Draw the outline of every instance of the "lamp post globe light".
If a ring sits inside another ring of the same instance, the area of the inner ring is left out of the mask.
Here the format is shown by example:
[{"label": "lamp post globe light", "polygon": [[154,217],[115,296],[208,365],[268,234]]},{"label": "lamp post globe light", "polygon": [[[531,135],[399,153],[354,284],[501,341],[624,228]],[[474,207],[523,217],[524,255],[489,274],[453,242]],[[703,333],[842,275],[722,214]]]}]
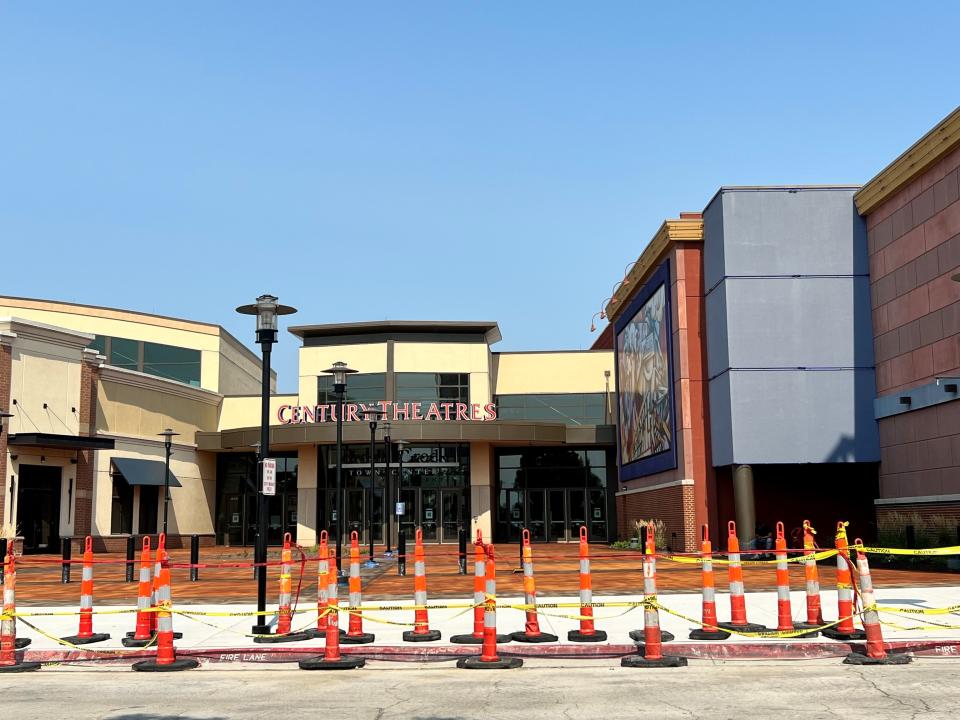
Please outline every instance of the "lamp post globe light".
[{"label": "lamp post globe light", "polygon": [[386,512],[387,524],[385,557],[392,557],[391,540],[393,525],[393,514],[389,506],[392,500],[391,456],[392,450],[391,439],[390,435],[391,431],[391,424],[389,420],[384,420],[382,427],[384,435],[385,461],[385,476],[384,499],[383,504]]},{"label": "lamp post globe light", "polygon": [[368,547],[368,560],[364,566],[368,568],[374,568],[379,566],[374,557],[373,516],[372,510],[375,491],[375,484],[376,470],[375,465],[376,433],[379,418],[387,413],[381,410],[366,410],[365,416],[369,424],[370,432],[370,487],[367,505]]},{"label": "lamp post globe light", "polygon": [[335,515],[336,553],[336,565],[339,581],[345,578],[342,568],[342,542],[343,516],[342,451],[343,406],[347,380],[347,375],[358,372],[347,366],[345,362],[339,361],[334,363],[332,367],[322,372],[333,376],[333,389],[337,399],[336,426],[336,482]]},{"label": "lamp post globe light", "polygon": [[266,587],[267,573],[266,569],[267,549],[267,497],[263,492],[263,460],[269,456],[269,418],[271,346],[278,340],[278,316],[296,313],[295,308],[278,304],[278,297],[268,294],[264,294],[257,298],[256,303],[236,308],[237,313],[256,316],[256,342],[261,345],[262,356],[261,411],[261,436],[258,463],[260,477],[257,510],[257,527],[255,551],[255,562],[257,566],[257,620],[251,631],[255,634],[269,634],[269,627],[266,622]]},{"label": "lamp post globe light", "polygon": [[168,532],[168,508],[170,497],[169,489],[170,483],[170,463],[172,443],[172,437],[180,435],[169,428],[167,429],[157,435],[164,438],[165,458],[164,487],[163,516],[162,528],[165,536]]}]

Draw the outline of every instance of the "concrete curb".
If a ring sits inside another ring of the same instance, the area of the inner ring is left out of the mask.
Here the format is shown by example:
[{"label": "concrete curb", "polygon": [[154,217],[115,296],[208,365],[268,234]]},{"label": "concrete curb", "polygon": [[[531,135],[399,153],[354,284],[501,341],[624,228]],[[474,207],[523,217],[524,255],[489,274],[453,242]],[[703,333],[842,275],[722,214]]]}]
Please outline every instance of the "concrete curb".
[{"label": "concrete curb", "polygon": [[[691,659],[710,660],[785,660],[841,658],[853,651],[863,652],[863,643],[785,642],[746,643],[670,643],[670,653]],[[199,658],[204,664],[259,663],[265,664],[290,663],[322,655],[322,646],[180,649],[177,657]],[[636,644],[546,645],[530,645],[510,644],[499,646],[499,653],[505,657],[573,659],[611,659],[637,654]],[[478,647],[447,645],[441,646],[385,646],[341,647],[343,655],[359,655],[371,660],[401,662],[424,662],[453,660],[478,653]],[[28,650],[23,653],[23,660],[29,662],[128,665],[137,660],[153,657],[153,651],[140,652],[69,650]],[[896,653],[909,653],[916,656],[960,657],[960,640],[938,641],[898,641],[886,643],[888,651]]]}]

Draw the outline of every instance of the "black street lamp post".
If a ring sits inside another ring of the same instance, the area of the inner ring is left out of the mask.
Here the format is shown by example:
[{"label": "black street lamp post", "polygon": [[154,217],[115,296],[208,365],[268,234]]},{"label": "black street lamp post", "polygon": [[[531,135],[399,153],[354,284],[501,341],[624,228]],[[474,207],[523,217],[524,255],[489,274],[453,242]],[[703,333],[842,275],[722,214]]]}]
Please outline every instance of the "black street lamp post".
[{"label": "black street lamp post", "polygon": [[384,435],[385,459],[385,476],[384,503],[387,519],[387,527],[385,557],[392,557],[391,538],[393,526],[392,490],[391,461],[392,448],[390,435],[391,429],[391,424],[389,420],[385,420],[382,424]]},{"label": "black street lamp post", "polygon": [[336,425],[336,453],[337,457],[336,466],[335,530],[336,536],[336,562],[338,579],[343,578],[342,561],[342,545],[343,511],[344,507],[343,496],[342,469],[342,436],[344,397],[346,388],[347,375],[358,372],[348,367],[342,360],[334,363],[332,367],[322,372],[333,376],[333,387],[337,400]]},{"label": "black street lamp post", "polygon": [[375,493],[375,482],[376,470],[375,466],[376,432],[379,418],[386,413],[381,410],[366,410],[365,415],[370,427],[370,484],[369,499],[367,505],[368,545],[368,560],[364,567],[371,568],[379,567],[374,558],[373,512],[372,510]]},{"label": "black street lamp post", "polygon": [[167,429],[157,435],[164,437],[165,457],[164,490],[163,519],[163,534],[166,536],[168,532],[168,508],[170,497],[169,487],[170,485],[170,463],[172,443],[172,437],[180,435],[168,427]]},{"label": "black street lamp post", "polygon": [[257,303],[250,305],[241,306],[236,309],[238,313],[257,316],[256,340],[261,346],[262,356],[261,409],[261,436],[258,462],[260,478],[257,511],[257,527],[255,553],[255,562],[258,568],[257,579],[257,607],[258,613],[252,633],[262,635],[269,634],[270,630],[266,621],[267,539],[268,502],[267,497],[263,492],[263,460],[269,456],[269,410],[271,373],[270,368],[271,350],[278,338],[278,316],[296,313],[295,308],[278,304],[276,296],[266,294],[257,298]]}]

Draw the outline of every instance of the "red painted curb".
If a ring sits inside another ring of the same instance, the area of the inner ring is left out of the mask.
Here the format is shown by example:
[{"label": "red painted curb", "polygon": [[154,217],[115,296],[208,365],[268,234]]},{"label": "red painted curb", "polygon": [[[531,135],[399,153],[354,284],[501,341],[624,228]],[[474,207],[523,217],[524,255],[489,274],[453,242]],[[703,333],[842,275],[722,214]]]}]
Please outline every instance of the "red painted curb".
[{"label": "red painted curb", "polygon": [[[764,660],[839,658],[854,650],[863,651],[863,643],[825,642],[766,643],[676,642],[664,645],[664,652],[692,659],[717,660]],[[199,658],[206,664],[235,663],[290,663],[323,654],[323,645],[292,647],[217,648],[177,650],[177,656]],[[422,662],[450,660],[477,654],[479,648],[468,646],[442,645],[438,646],[403,645],[399,646],[343,646],[340,651],[346,655],[357,655],[373,660],[400,662]],[[584,658],[617,658],[637,653],[635,644],[541,645],[503,644],[497,650],[506,657],[573,659]],[[98,652],[83,650],[38,650],[24,650],[23,660],[46,663],[81,663],[128,665],[137,660],[153,657],[154,651],[134,652]],[[886,648],[892,652],[926,656],[960,657],[960,640],[942,641],[898,641],[886,643]]]}]

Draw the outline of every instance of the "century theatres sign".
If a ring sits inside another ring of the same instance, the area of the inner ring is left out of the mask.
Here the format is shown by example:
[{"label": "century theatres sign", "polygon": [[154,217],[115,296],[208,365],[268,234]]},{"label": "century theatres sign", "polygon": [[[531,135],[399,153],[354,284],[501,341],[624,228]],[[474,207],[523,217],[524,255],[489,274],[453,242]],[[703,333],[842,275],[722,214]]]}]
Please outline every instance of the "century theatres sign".
[{"label": "century theatres sign", "polygon": [[[495,403],[474,404],[451,402],[403,402],[379,401],[372,403],[345,403],[343,407],[343,422],[366,421],[368,412],[382,412],[381,418],[393,421],[409,420],[414,421],[467,422],[479,422],[497,420],[497,412]],[[281,424],[294,424],[335,422],[337,418],[337,406],[333,404],[320,404],[312,406],[282,405],[277,409],[277,418]]]}]

